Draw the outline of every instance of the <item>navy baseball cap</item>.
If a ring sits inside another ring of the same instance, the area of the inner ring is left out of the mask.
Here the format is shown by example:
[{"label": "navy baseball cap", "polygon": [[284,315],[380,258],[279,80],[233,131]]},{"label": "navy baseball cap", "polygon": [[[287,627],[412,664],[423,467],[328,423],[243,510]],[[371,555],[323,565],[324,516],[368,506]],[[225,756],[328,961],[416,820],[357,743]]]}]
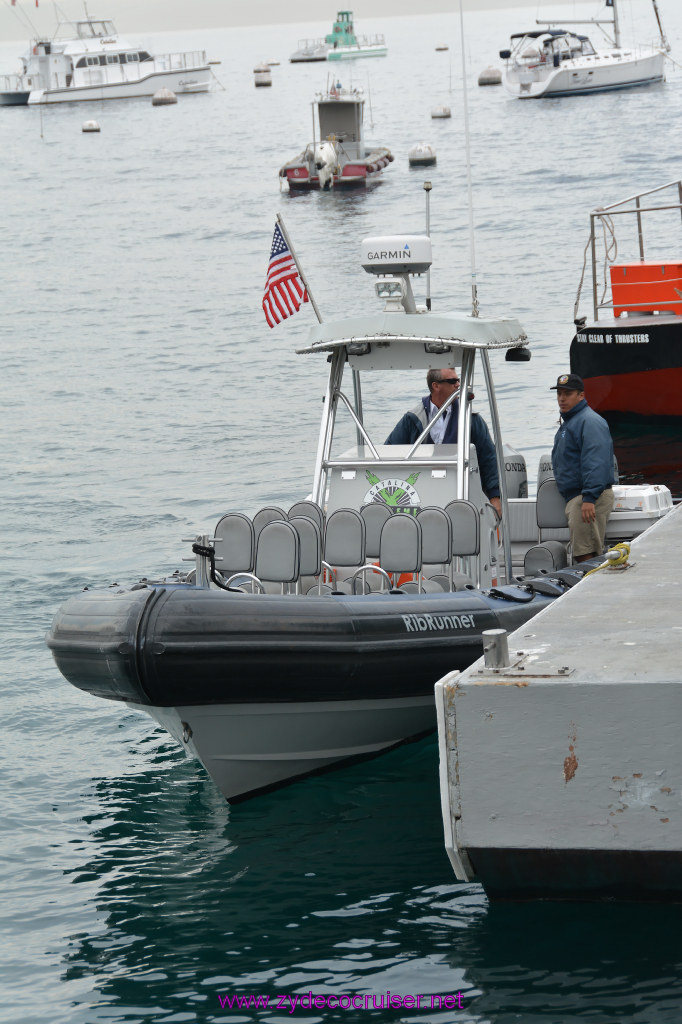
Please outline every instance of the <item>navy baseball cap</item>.
[{"label": "navy baseball cap", "polygon": [[555,390],[559,389],[584,391],[584,386],[582,378],[576,374],[572,373],[567,374],[561,374],[557,379],[557,383],[549,390]]}]

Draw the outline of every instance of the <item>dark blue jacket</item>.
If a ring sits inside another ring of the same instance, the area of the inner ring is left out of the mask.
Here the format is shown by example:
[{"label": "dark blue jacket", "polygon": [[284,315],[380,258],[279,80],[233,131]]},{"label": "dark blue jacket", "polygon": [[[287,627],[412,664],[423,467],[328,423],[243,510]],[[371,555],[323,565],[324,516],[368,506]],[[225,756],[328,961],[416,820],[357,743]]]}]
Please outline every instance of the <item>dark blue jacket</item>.
[{"label": "dark blue jacket", "polygon": [[607,422],[589,406],[584,398],[563,417],[563,421],[555,437],[552,453],[552,466],[558,488],[565,502],[582,493],[583,501],[595,503],[605,489],[611,486],[614,481],[614,453],[612,440]]},{"label": "dark blue jacket", "polygon": [[[476,449],[482,488],[488,498],[499,497],[500,491],[495,448],[484,420],[479,414],[473,413],[471,420],[471,439]],[[421,399],[421,403],[412,410],[406,412],[386,440],[385,444],[411,444],[419,437],[431,418],[429,412],[430,394]],[[457,444],[458,434],[459,398],[451,406],[445,433],[442,444]],[[434,443],[429,433],[422,443]]]}]

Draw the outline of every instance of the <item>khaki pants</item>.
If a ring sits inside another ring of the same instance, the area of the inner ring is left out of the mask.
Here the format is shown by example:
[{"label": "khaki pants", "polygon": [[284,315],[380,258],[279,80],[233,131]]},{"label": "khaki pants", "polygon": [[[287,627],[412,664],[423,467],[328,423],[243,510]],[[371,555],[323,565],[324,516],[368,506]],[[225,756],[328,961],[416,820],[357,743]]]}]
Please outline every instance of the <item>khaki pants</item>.
[{"label": "khaki pants", "polygon": [[569,526],[573,559],[593,552],[597,555],[603,554],[606,524],[614,503],[613,489],[611,488],[602,492],[595,504],[595,521],[591,523],[584,523],[582,519],[582,494],[570,499],[565,508]]}]

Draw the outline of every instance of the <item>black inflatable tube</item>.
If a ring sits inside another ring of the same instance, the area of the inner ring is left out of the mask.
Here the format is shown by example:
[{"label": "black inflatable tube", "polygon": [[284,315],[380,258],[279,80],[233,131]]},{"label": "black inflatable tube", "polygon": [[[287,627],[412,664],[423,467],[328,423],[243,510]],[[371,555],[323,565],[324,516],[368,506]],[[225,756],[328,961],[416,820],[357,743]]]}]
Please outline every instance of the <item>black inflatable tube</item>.
[{"label": "black inflatable tube", "polygon": [[59,670],[73,685],[104,698],[160,707],[237,703],[372,699],[423,695],[431,691],[435,682],[451,669],[464,669],[482,654],[481,632],[495,627],[515,631],[563,590],[544,577],[543,594],[527,586],[508,586],[492,592],[464,591],[454,593],[316,597],[235,594],[184,586],[151,586],[134,590],[87,591],[69,600],[58,610],[47,638]]}]

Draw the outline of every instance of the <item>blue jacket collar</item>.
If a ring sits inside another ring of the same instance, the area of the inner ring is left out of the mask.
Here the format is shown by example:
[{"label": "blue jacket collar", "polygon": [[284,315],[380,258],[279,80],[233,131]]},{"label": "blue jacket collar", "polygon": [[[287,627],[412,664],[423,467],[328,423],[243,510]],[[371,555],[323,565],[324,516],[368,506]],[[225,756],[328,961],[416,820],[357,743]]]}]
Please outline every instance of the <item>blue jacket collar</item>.
[{"label": "blue jacket collar", "polygon": [[587,403],[586,399],[583,399],[578,403],[570,410],[564,414],[560,414],[562,419],[566,422],[583,409],[587,407]]}]

